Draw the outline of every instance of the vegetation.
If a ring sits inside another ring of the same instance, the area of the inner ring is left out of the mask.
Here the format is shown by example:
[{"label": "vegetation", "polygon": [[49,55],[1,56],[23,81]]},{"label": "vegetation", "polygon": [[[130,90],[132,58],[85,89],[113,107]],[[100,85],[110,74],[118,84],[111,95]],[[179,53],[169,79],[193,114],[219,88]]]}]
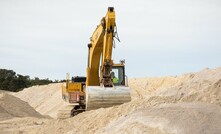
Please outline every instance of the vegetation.
[{"label": "vegetation", "polygon": [[23,76],[24,75],[16,74],[17,73],[12,70],[2,69],[1,69],[0,70],[0,89],[3,90],[11,91],[16,92],[28,87],[30,87],[36,85],[45,85],[51,83],[53,83],[53,81],[48,79],[40,79],[37,77],[33,78],[35,79],[29,79],[31,78],[27,75]]}]

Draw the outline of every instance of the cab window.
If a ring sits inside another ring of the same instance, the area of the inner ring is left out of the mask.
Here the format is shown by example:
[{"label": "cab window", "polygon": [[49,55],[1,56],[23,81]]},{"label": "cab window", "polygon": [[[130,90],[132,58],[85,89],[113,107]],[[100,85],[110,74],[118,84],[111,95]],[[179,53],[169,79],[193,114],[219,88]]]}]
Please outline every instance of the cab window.
[{"label": "cab window", "polygon": [[124,83],[124,76],[123,67],[113,67],[111,73],[111,77],[114,84],[115,85],[123,85]]}]

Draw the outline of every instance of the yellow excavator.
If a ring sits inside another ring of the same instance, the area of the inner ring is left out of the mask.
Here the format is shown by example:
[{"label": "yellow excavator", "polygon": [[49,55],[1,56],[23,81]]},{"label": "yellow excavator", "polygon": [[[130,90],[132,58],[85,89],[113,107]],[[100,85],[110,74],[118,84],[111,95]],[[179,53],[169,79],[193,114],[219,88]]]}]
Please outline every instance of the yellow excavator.
[{"label": "yellow excavator", "polygon": [[76,115],[81,112],[100,108],[104,108],[122,104],[131,101],[130,90],[128,86],[127,78],[125,74],[125,63],[123,59],[119,64],[115,64],[112,59],[112,51],[114,39],[117,35],[116,31],[115,12],[113,7],[109,7],[106,16],[102,18],[100,23],[95,30],[92,35],[90,39],[91,41],[88,45],[88,63],[86,71],[86,77],[81,77],[77,76],[72,78],[71,81],[69,74],[67,77],[66,83],[63,83],[62,88],[62,98],[71,105],[68,115],[72,116]]}]

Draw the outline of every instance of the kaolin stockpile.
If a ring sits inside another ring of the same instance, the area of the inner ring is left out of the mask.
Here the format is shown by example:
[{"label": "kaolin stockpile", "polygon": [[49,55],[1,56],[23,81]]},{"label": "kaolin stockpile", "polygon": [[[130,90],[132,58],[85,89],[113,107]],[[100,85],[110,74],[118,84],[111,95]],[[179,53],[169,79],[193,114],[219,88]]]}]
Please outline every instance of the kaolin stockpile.
[{"label": "kaolin stockpile", "polygon": [[[72,118],[60,120],[38,117],[32,117],[38,121],[34,123],[32,118],[26,117],[14,117],[0,121],[1,125],[0,124],[1,131],[7,132],[8,131],[18,131],[38,133],[153,133],[157,134],[176,133],[182,134],[193,133],[199,134],[214,133],[220,133],[221,119],[221,68],[215,69],[205,69],[196,73],[190,73],[179,76],[173,77],[144,78],[130,79],[129,84],[132,89],[132,101],[119,106],[116,106],[108,108],[103,108],[82,113]],[[62,106],[59,106],[61,97],[60,92],[60,84],[51,84],[47,86],[38,86],[27,89],[15,94],[14,95],[27,102],[40,113],[46,115],[51,115]],[[43,103],[37,99],[32,99],[26,96],[31,96],[34,98],[38,98],[39,94],[44,101]],[[1,104],[5,103],[10,100],[1,99]],[[33,127],[31,129],[27,127],[28,125]]]}]

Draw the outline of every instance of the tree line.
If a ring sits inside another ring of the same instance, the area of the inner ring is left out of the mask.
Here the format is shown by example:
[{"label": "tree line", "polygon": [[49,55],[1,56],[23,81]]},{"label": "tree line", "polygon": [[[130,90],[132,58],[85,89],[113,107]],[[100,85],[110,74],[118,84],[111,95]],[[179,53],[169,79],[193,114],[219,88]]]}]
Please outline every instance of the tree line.
[{"label": "tree line", "polygon": [[[40,79],[37,77],[36,77],[33,79],[29,78],[31,77],[27,75],[15,74],[17,73],[12,70],[2,69],[0,69],[0,90],[4,90],[16,92],[21,91],[22,89],[30,87],[36,85],[46,85],[50,83],[55,83],[51,80],[47,79]],[[55,81],[58,82],[60,81]]]}]

